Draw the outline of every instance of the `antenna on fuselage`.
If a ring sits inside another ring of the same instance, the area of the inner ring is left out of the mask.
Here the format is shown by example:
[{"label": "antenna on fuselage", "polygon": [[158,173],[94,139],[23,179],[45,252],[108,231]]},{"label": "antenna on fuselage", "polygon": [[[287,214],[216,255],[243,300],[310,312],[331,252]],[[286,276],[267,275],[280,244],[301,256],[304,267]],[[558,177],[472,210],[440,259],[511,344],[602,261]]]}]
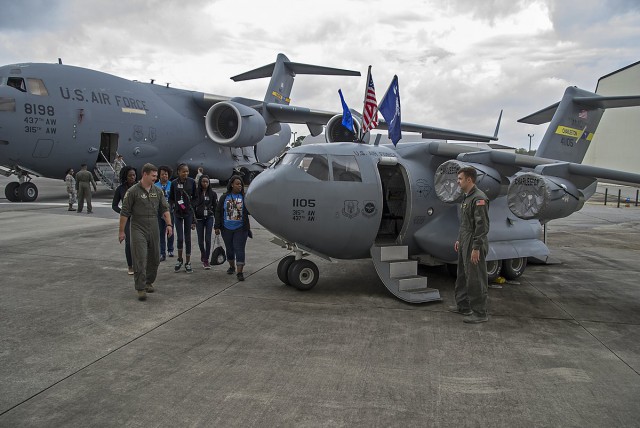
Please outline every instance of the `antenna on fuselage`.
[{"label": "antenna on fuselage", "polygon": [[156,79],[150,79],[150,83],[153,84],[154,84],[155,80]]}]

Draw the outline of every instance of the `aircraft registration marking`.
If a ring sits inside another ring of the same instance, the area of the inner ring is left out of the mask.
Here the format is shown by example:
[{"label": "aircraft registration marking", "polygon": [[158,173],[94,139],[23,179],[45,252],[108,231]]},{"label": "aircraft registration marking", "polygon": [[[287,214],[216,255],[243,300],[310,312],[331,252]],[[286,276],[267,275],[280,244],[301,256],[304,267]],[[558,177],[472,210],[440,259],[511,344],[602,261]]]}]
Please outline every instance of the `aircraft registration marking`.
[{"label": "aircraft registration marking", "polygon": [[557,128],[555,133],[561,135],[579,139],[585,138],[584,134],[588,134],[586,136],[586,140],[591,141],[592,140],[594,133],[588,133],[580,129],[559,125]]}]

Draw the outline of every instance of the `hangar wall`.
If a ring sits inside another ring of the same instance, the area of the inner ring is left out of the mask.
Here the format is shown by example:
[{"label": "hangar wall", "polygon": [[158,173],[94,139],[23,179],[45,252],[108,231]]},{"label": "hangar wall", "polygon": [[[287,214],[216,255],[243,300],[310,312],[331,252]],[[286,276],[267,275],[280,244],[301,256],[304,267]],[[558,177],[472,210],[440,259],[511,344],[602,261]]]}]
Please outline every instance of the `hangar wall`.
[{"label": "hangar wall", "polygon": [[[637,173],[640,169],[640,107],[626,107],[628,108],[607,109],[604,114],[582,163],[603,167]],[[640,95],[640,62],[637,62],[600,78],[595,92],[600,95]]]}]

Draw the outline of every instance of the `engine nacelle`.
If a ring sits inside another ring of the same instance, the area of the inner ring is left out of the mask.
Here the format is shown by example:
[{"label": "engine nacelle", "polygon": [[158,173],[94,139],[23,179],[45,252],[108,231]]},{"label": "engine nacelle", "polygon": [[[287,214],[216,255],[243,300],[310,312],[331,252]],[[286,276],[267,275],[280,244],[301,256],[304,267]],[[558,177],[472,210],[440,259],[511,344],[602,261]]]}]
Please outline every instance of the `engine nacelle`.
[{"label": "engine nacelle", "polygon": [[462,191],[457,183],[457,176],[460,169],[464,167],[472,167],[477,170],[476,187],[486,194],[488,199],[492,200],[500,195],[501,189],[502,176],[494,169],[486,165],[474,163],[467,163],[456,160],[449,160],[440,165],[436,171],[434,179],[434,185],[438,198],[446,203],[458,203],[462,201],[463,195]]},{"label": "engine nacelle", "polygon": [[518,217],[524,219],[550,220],[565,217],[582,208],[585,201],[584,196],[571,181],[562,178],[551,176],[545,176],[530,172],[517,175],[510,185],[507,194],[507,200],[510,210]]},{"label": "engine nacelle", "polygon": [[[327,122],[325,130],[325,138],[328,143],[341,142],[360,142],[357,137],[361,129],[361,125],[360,118],[356,116],[353,116],[353,121],[355,132],[350,131],[342,125],[342,115],[335,115]],[[368,132],[363,138],[363,143],[368,144],[370,135]]]},{"label": "engine nacelle", "polygon": [[205,118],[205,124],[207,133],[210,139],[219,144],[230,147],[244,147],[253,146],[265,137],[266,128],[266,124],[264,119],[259,112],[252,108],[232,101],[225,101],[214,104],[208,111]]}]

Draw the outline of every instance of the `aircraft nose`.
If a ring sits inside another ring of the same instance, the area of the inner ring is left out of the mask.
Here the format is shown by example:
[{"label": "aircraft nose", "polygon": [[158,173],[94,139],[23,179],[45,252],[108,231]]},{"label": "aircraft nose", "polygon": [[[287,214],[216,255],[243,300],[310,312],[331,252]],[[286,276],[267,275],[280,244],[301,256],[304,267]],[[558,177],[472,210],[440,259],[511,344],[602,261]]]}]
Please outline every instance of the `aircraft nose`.
[{"label": "aircraft nose", "polygon": [[277,222],[278,214],[277,215],[278,201],[278,187],[276,183],[276,178],[273,170],[267,170],[258,175],[251,183],[246,194],[246,201],[247,207],[252,216],[263,226],[268,229],[274,225],[270,223]]}]

